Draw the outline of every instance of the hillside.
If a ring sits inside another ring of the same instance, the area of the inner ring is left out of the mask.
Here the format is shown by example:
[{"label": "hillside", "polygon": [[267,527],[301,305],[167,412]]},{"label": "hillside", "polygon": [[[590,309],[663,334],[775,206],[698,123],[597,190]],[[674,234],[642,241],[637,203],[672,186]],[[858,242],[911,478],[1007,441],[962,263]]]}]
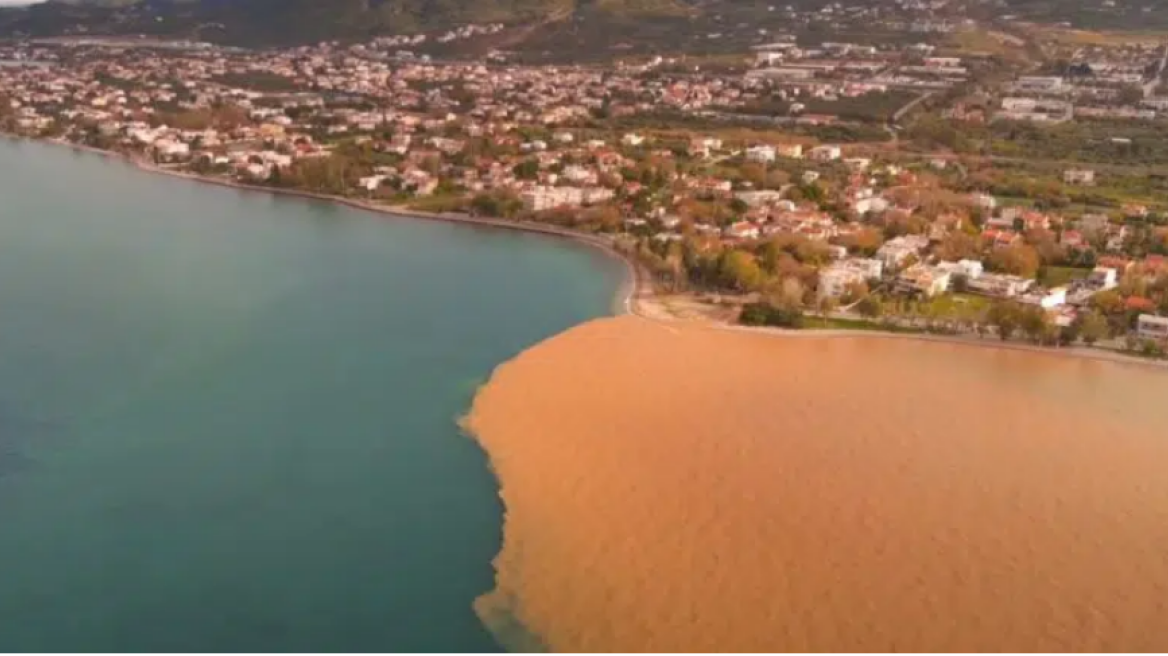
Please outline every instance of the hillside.
[{"label": "hillside", "polygon": [[679,17],[693,10],[681,0],[52,0],[32,7],[0,9],[0,36],[50,36],[91,34],[114,35],[141,34],[250,46],[295,44],[330,39],[356,39],[377,35],[436,29],[471,23],[499,22],[516,25],[566,18],[580,12],[626,18]]}]

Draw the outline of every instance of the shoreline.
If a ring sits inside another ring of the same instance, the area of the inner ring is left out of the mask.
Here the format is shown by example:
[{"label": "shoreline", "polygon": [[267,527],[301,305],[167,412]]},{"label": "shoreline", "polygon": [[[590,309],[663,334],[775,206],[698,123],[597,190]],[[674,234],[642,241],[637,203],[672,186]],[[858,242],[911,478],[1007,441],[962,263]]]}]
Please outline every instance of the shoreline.
[{"label": "shoreline", "polygon": [[897,340],[946,344],[992,350],[1022,352],[1058,357],[1148,367],[1159,369],[1168,369],[1168,361],[1150,359],[1109,350],[1089,347],[1051,347],[1015,342],[1002,342],[994,338],[977,339],[958,336],[921,333],[901,333],[886,331],[876,331],[836,329],[820,329],[810,328],[797,330],[769,327],[761,327],[727,324],[711,324],[715,329],[744,332],[790,338],[812,338],[835,339],[839,338]]},{"label": "shoreline", "polygon": [[591,247],[621,262],[627,270],[624,279],[614,294],[612,309],[615,314],[639,314],[638,305],[642,299],[653,296],[652,288],[645,282],[645,274],[634,260],[617,248],[616,238],[586,233],[546,224],[456,213],[443,213],[412,209],[405,206],[380,204],[359,199],[303,190],[250,184],[229,179],[172,169],[146,162],[126,154],[59,139],[40,139],[3,134],[9,139],[69,148],[77,152],[98,155],[127,165],[144,172],[237,190],[332,203],[353,209],[391,217],[423,220],[507,230],[560,238]]},{"label": "shoreline", "polygon": [[674,324],[697,324],[717,330],[743,331],[783,338],[864,338],[910,340],[921,342],[944,343],[995,350],[1020,351],[1087,360],[1168,369],[1168,361],[1148,359],[1113,351],[1088,347],[1051,347],[1022,343],[944,335],[901,333],[880,330],[808,329],[794,330],[772,327],[746,326],[713,319],[688,319],[666,316],[670,311],[662,305],[656,305],[657,312],[646,311],[645,305],[654,305],[656,294],[645,270],[633,258],[618,250],[616,238],[586,233],[551,225],[458,213],[440,213],[414,209],[403,206],[379,204],[358,199],[303,190],[255,185],[218,177],[165,168],[124,154],[59,139],[40,139],[3,134],[9,139],[71,148],[75,151],[98,155],[121,162],[142,171],[230,189],[333,203],[354,209],[392,217],[423,220],[515,231],[560,238],[591,247],[621,262],[627,271],[614,296],[611,308],[616,315],[626,314],[667,326]]}]

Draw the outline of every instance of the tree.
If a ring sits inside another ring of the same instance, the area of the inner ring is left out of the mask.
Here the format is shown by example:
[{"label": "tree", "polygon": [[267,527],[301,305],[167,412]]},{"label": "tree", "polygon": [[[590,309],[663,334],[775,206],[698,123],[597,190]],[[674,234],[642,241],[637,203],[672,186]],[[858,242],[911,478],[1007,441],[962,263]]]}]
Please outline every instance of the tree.
[{"label": "tree", "polygon": [[496,190],[489,193],[477,194],[471,202],[471,206],[476,214],[493,218],[513,218],[522,208],[522,202],[515,193],[507,190]]},{"label": "tree", "polygon": [[719,275],[721,283],[725,286],[741,292],[754,291],[760,287],[765,276],[753,256],[747,252],[736,250],[723,251],[719,265]]},{"label": "tree", "polygon": [[1105,315],[1115,315],[1123,312],[1125,307],[1124,299],[1118,291],[1114,290],[1106,290],[1098,293],[1091,297],[1090,302],[1093,307]]},{"label": "tree", "polygon": [[1040,258],[1038,253],[1033,247],[1023,244],[1017,244],[996,249],[989,255],[988,264],[996,271],[1016,275],[1028,278],[1033,278],[1037,272],[1040,264]]},{"label": "tree", "polygon": [[941,260],[952,261],[979,257],[980,252],[980,245],[975,237],[962,232],[950,232],[937,247],[935,253]]},{"label": "tree", "polygon": [[774,326],[790,328],[801,328],[803,323],[803,315],[798,309],[772,305],[767,303],[753,303],[744,306],[739,317],[739,322],[745,325],[764,326]]},{"label": "tree", "polygon": [[987,314],[987,323],[996,328],[999,338],[1003,341],[1007,341],[1020,326],[1021,322],[1020,309],[1016,303],[1009,301],[998,301],[991,306]]},{"label": "tree", "polygon": [[825,327],[829,316],[838,307],[838,302],[835,298],[828,296],[822,296],[817,299],[817,306],[820,314],[824,321]]},{"label": "tree", "polygon": [[1048,315],[1042,307],[1027,306],[1021,309],[1019,316],[1020,322],[1020,326],[1023,331],[1032,342],[1038,343],[1042,341],[1048,336],[1048,332],[1051,325]]},{"label": "tree", "polygon": [[865,227],[845,237],[841,240],[841,244],[851,251],[864,256],[871,256],[880,248],[884,240],[881,232],[873,228]]},{"label": "tree", "polygon": [[870,319],[875,319],[880,317],[884,312],[883,302],[877,295],[869,294],[860,300],[856,307],[857,311],[863,316]]},{"label": "tree", "polygon": [[798,277],[791,275],[777,280],[773,280],[767,285],[766,294],[767,301],[770,305],[798,309],[802,309],[805,287]]},{"label": "tree", "polygon": [[1093,310],[1080,314],[1076,321],[1079,327],[1079,333],[1083,342],[1090,346],[1094,345],[1098,341],[1106,339],[1110,336],[1110,330],[1109,325],[1105,317],[1096,310]]},{"label": "tree", "polygon": [[513,173],[518,179],[525,180],[534,180],[538,178],[539,168],[539,163],[533,159],[527,159],[515,165],[513,169]]},{"label": "tree", "polygon": [[840,300],[845,304],[852,304],[868,296],[869,290],[867,283],[862,281],[847,284]]},{"label": "tree", "polygon": [[1139,103],[1145,97],[1143,89],[1139,86],[1134,84],[1129,84],[1120,88],[1117,95],[1117,99],[1120,104],[1131,105]]},{"label": "tree", "polygon": [[767,172],[764,166],[756,162],[749,162],[741,166],[740,174],[743,181],[748,182],[756,188],[760,188],[766,185]]}]

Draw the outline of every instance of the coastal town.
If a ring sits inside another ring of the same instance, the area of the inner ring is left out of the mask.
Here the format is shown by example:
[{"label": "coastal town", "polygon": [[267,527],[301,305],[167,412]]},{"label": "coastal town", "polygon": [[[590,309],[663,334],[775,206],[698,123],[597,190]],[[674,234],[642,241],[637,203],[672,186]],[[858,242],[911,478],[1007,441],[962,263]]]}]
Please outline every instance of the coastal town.
[{"label": "coastal town", "polygon": [[876,46],[762,33],[731,62],[656,56],[585,65],[524,63],[500,49],[474,59],[440,54],[452,43],[495,38],[503,25],[472,25],[444,32],[280,49],[246,50],[189,42],[87,38],[15,41],[0,45],[0,127],[5,133],[117,154],[147,168],[231,184],[345,199],[366,207],[452,217],[483,217],[602,237],[637,263],[661,313],[784,327],[929,333],[1053,346],[1106,348],[1151,358],[1164,358],[1168,341],[1168,93],[1164,84],[1168,42],[1133,39],[1079,42],[1064,30],[1003,31],[965,22],[915,21],[901,26],[909,39]]},{"label": "coastal town", "polygon": [[637,654],[1168,653],[1168,405],[1159,402],[1168,372],[1168,0],[0,0],[0,643],[11,653],[590,653]]}]

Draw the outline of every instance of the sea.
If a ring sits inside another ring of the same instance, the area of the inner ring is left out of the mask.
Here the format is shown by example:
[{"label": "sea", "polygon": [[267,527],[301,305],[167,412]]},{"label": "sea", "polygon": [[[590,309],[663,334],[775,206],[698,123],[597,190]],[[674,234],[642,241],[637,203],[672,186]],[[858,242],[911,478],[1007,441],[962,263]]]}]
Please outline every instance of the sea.
[{"label": "sea", "polygon": [[224,188],[153,174],[98,155],[32,142],[0,141],[0,651],[491,651],[499,648],[472,611],[472,602],[495,584],[491,560],[500,549],[502,509],[488,459],[457,425],[493,368],[546,337],[610,311],[625,268],[601,252],[551,237],[373,214],[328,203]]}]

